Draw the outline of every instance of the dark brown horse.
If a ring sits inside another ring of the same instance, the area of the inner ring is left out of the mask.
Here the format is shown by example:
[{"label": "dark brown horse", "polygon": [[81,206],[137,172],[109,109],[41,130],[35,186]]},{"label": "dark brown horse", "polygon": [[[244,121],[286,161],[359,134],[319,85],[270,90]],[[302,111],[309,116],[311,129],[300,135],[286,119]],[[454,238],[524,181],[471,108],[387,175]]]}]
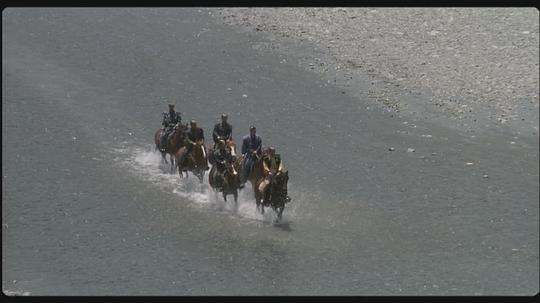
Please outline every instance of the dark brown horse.
[{"label": "dark brown horse", "polygon": [[[235,161],[237,156],[236,151],[236,142],[235,144],[234,140],[231,139],[225,141],[226,145],[226,146],[229,150],[234,161]],[[210,149],[208,153],[208,159],[212,165],[216,164],[214,163],[213,152],[215,148],[215,146],[214,144],[214,148]]]},{"label": "dark brown horse", "polygon": [[[239,169],[239,165],[236,164],[236,162],[225,162],[225,168],[226,170],[224,175],[225,179],[223,181],[223,185],[221,189],[222,194],[225,201],[227,201],[227,195],[232,194],[234,198],[235,204],[237,203],[238,199],[238,191],[240,184],[239,174],[238,173]],[[212,189],[217,190],[215,183],[215,177],[217,166],[213,166],[209,174],[209,183]]]},{"label": "dark brown horse", "polygon": [[156,149],[160,151],[162,156],[162,162],[168,163],[166,157],[167,153],[170,155],[171,165],[171,174],[174,170],[175,166],[175,155],[178,150],[184,145],[184,141],[185,133],[184,134],[185,127],[181,123],[177,123],[174,127],[172,132],[169,137],[167,141],[167,145],[163,152],[163,150],[161,147],[160,137],[164,130],[160,129],[156,132],[154,137],[155,141]]},{"label": "dark brown horse", "polygon": [[[278,217],[276,221],[281,220],[283,211],[286,203],[287,203],[286,196],[282,191],[282,187],[287,186],[288,178],[288,172],[285,172],[281,175],[270,179],[270,183],[264,194],[259,190],[261,184],[264,180],[264,170],[262,158],[268,154],[268,148],[262,151],[261,157],[256,157],[252,168],[248,175],[248,179],[252,185],[256,203],[257,210],[260,210],[261,214],[264,214],[264,207],[271,207],[276,212]],[[239,156],[235,163],[239,165],[242,163],[244,156]]]},{"label": "dark brown horse", "polygon": [[180,161],[180,157],[186,152],[187,146],[184,146],[178,149],[179,150],[175,153],[175,157],[179,170],[179,174],[183,179],[183,172],[186,172],[186,179],[188,176],[188,171],[190,171],[199,178],[201,185],[203,182],[205,172],[209,169],[206,151],[203,140],[199,140],[194,145],[190,155],[184,158],[183,163],[179,163]]},{"label": "dark brown horse", "polygon": [[[271,207],[277,215],[276,223],[281,220],[283,211],[286,203],[288,202],[286,192],[286,188],[288,180],[288,172],[286,171],[276,175],[272,175],[267,182],[269,182],[264,193],[261,193],[262,202],[261,200],[262,213],[264,213],[264,207]],[[262,182],[265,182],[264,178],[260,180],[258,182],[259,193],[261,191],[260,188]]]}]

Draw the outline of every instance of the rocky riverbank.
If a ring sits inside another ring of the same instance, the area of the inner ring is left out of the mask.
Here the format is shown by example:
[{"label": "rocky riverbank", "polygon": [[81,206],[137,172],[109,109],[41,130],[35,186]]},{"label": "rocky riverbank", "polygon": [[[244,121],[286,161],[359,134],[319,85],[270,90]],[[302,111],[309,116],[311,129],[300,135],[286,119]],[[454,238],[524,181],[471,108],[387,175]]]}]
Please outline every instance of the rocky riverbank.
[{"label": "rocky riverbank", "polygon": [[[361,98],[369,98],[403,114],[410,114],[428,119],[444,118],[455,126],[470,130],[498,127],[507,127],[534,135],[538,135],[539,47],[539,34],[538,11],[534,8],[225,8],[211,10],[211,14],[222,22],[249,30],[268,34],[269,39],[266,48],[283,52],[294,52],[292,45],[311,45],[298,61],[300,65],[319,74],[326,80],[344,88]],[[372,90],[360,92],[354,89],[358,81],[371,83]]]}]

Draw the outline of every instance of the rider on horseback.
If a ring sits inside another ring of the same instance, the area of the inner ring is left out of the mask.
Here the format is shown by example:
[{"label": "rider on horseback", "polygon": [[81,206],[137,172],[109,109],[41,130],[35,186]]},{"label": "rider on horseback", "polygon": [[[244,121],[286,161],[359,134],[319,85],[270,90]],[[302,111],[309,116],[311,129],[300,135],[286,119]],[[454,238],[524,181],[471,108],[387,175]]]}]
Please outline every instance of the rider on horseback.
[{"label": "rider on horseback", "polygon": [[264,195],[272,181],[276,181],[278,185],[281,184],[281,194],[287,203],[291,200],[287,193],[287,178],[283,176],[288,176],[288,172],[285,170],[283,170],[283,164],[281,160],[280,155],[275,153],[275,147],[269,147],[268,154],[263,157],[264,179],[261,183],[259,187],[259,191]]},{"label": "rider on horseback", "polygon": [[181,123],[181,112],[176,112],[174,108],[175,104],[169,104],[169,112],[164,112],[163,115],[162,126],[163,131],[160,138],[160,147],[161,151],[165,151],[168,139],[174,128],[177,123]]},{"label": "rider on horseback", "polygon": [[216,165],[216,169],[215,182],[217,188],[222,188],[225,178],[225,174],[227,167],[227,163],[231,163],[232,159],[231,154],[227,148],[224,140],[219,140],[216,145],[216,149],[214,152],[214,157]]},{"label": "rider on horseback", "polygon": [[[181,156],[179,160],[178,164],[180,168],[184,161],[184,159],[190,155],[197,141],[202,140],[202,148],[206,148],[204,146],[204,130],[198,127],[195,120],[191,120],[190,123],[190,129],[186,133],[185,140],[186,138],[186,150]],[[203,169],[209,169],[207,166]]]},{"label": "rider on horseback", "polygon": [[247,181],[250,172],[255,161],[255,157],[260,156],[262,151],[262,140],[260,136],[256,135],[256,130],[255,126],[250,126],[250,134],[243,137],[242,149],[241,153],[244,155],[242,166],[241,182],[244,183]]},{"label": "rider on horseback", "polygon": [[216,144],[221,140],[232,140],[232,126],[227,122],[228,116],[227,114],[223,113],[221,116],[221,123],[217,123],[214,127],[213,132],[214,150],[216,148]]}]

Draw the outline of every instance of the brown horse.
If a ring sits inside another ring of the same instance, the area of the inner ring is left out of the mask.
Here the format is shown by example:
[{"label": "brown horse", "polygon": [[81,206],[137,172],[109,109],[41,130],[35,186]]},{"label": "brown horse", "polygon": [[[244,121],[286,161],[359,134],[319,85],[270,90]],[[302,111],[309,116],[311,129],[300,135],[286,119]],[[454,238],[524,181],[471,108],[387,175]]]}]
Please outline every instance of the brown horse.
[{"label": "brown horse", "polygon": [[[262,152],[261,156],[255,156],[254,162],[252,168],[249,173],[247,178],[250,182],[254,193],[257,210],[261,210],[261,213],[264,213],[264,207],[260,208],[262,205],[262,194],[258,189],[260,182],[262,182],[264,175],[263,173],[264,171],[262,159],[265,154],[268,153],[267,149]],[[243,161],[246,156],[242,155],[236,158],[235,165],[240,168],[242,167]]]},{"label": "brown horse", "polygon": [[[288,178],[288,172],[285,171],[282,175],[270,179],[270,183],[264,194],[259,189],[261,184],[264,180],[264,176],[263,157],[269,153],[268,148],[262,151],[261,156],[256,158],[252,168],[248,175],[248,179],[252,185],[256,203],[257,210],[260,210],[261,214],[264,214],[264,207],[271,207],[276,212],[278,217],[276,221],[278,221],[282,218],[282,214],[284,209],[285,203],[287,203],[286,196],[282,192],[283,186],[287,186]],[[242,163],[244,156],[242,155],[235,161],[238,166]]]},{"label": "brown horse", "polygon": [[175,157],[179,170],[179,174],[183,179],[183,172],[186,172],[186,179],[188,176],[188,171],[190,171],[199,178],[201,185],[203,182],[205,172],[209,169],[206,148],[204,145],[204,140],[201,139],[196,142],[192,150],[190,155],[184,158],[183,163],[179,163],[180,161],[180,157],[186,152],[187,146],[183,146],[175,153]]},{"label": "brown horse", "polygon": [[166,154],[170,154],[171,166],[171,174],[175,167],[175,162],[174,158],[176,153],[184,144],[184,138],[185,134],[184,131],[185,127],[181,124],[177,123],[174,127],[172,132],[169,137],[167,141],[167,145],[164,151],[162,150],[160,140],[161,134],[165,131],[162,129],[160,129],[156,132],[154,137],[155,141],[156,150],[160,150],[162,157],[162,162],[168,163],[166,158]]},{"label": "brown horse", "polygon": [[[232,194],[234,198],[235,204],[237,203],[238,199],[238,191],[240,184],[239,176],[238,172],[239,166],[234,162],[226,162],[225,166],[226,171],[224,175],[225,179],[223,181],[223,185],[221,189],[222,194],[225,202],[227,199],[227,195]],[[212,189],[217,190],[215,183],[215,175],[217,171],[217,166],[213,166],[209,174],[209,183]]]}]

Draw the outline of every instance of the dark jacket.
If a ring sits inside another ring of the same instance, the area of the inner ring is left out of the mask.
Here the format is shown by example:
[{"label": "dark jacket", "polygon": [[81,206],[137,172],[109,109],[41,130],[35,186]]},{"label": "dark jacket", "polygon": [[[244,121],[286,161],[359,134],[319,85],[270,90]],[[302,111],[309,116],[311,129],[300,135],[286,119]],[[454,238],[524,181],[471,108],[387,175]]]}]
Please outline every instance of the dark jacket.
[{"label": "dark jacket", "polygon": [[181,122],[181,116],[180,112],[176,112],[174,111],[172,112],[171,111],[163,113],[163,118],[162,125],[166,127],[168,127],[173,126],[180,122]]},{"label": "dark jacket", "polygon": [[247,135],[243,137],[242,148],[242,154],[250,153],[255,150],[256,150],[259,155],[261,154],[262,150],[262,140],[260,136],[255,134],[255,138],[252,139],[250,135]]},{"label": "dark jacket", "polygon": [[197,128],[192,129],[191,128],[187,134],[188,137],[191,141],[195,142],[200,139],[204,139],[204,133],[202,128],[197,127]]},{"label": "dark jacket", "polygon": [[221,123],[217,123],[214,127],[213,133],[213,137],[214,143],[217,143],[218,139],[218,135],[220,137],[224,137],[224,140],[232,139],[232,127],[229,123],[225,123],[225,126]]}]

